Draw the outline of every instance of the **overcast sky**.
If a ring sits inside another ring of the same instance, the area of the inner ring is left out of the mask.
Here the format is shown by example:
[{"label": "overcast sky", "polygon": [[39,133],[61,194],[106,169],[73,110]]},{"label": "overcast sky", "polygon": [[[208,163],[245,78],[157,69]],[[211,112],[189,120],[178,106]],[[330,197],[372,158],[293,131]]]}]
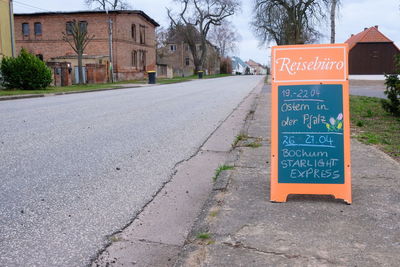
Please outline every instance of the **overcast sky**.
[{"label": "overcast sky", "polygon": [[[400,0],[342,0],[342,3],[337,21],[337,30],[336,40],[338,43],[346,41],[351,34],[355,34],[361,31],[366,27],[370,27],[375,25],[379,25],[379,30],[393,41],[400,47]],[[244,60],[252,59],[260,63],[264,64],[268,63],[270,52],[268,46],[260,47],[259,43],[252,33],[249,25],[252,17],[252,6],[253,0],[242,0],[242,11],[230,19],[236,27],[242,38],[239,44],[239,48],[236,54]],[[14,0],[14,13],[28,13],[48,11],[71,11],[88,9],[84,4],[85,0]],[[133,9],[142,10],[165,28],[169,25],[165,7],[171,6],[172,0],[129,0]],[[319,42],[326,43],[329,41],[329,32],[328,21],[321,28],[326,37]]]}]

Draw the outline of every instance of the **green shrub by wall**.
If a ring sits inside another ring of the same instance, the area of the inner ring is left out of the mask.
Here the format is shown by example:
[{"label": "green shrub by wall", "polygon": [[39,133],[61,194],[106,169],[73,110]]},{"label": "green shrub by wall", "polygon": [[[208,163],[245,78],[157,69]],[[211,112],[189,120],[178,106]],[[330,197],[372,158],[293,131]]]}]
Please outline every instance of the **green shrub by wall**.
[{"label": "green shrub by wall", "polygon": [[51,71],[45,64],[45,63],[35,56],[26,51],[27,50],[22,49],[18,57],[14,58],[8,57],[2,59],[0,66],[0,70],[2,77],[2,84],[5,88],[10,89],[18,89],[29,90],[44,89],[50,85],[52,81],[52,75]]}]

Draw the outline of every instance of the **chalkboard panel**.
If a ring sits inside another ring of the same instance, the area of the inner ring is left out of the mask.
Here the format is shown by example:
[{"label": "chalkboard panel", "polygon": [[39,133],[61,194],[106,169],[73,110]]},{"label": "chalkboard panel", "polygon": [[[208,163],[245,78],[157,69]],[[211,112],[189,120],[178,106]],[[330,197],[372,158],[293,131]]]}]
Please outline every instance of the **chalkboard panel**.
[{"label": "chalkboard panel", "polygon": [[278,86],[278,148],[278,183],[334,184],[344,184],[344,161],[343,110],[343,90],[342,85],[317,85],[296,85]]}]

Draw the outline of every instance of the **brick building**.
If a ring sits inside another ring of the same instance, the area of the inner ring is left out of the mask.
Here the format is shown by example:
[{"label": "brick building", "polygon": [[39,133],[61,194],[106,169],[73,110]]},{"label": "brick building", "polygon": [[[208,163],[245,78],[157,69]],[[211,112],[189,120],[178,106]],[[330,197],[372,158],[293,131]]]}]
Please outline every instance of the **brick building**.
[{"label": "brick building", "polygon": [[[188,76],[193,75],[195,71],[195,67],[193,59],[193,55],[188,44],[181,35],[181,34],[174,29],[169,29],[168,35],[163,46],[157,50],[157,64],[167,66],[172,69],[173,76]],[[219,74],[220,72],[220,57],[218,48],[207,41],[207,49],[206,58],[203,66],[203,70],[206,75]],[[200,36],[197,34],[195,42],[197,51],[200,55],[201,51],[201,43]]]},{"label": "brick building", "polygon": [[125,80],[143,78],[148,70],[156,70],[155,28],[160,25],[143,12],[135,10],[125,10],[123,11],[89,11],[67,12],[52,12],[25,14],[15,14],[15,31],[17,52],[23,48],[43,59],[46,62],[59,63],[66,62],[70,64],[73,77],[77,65],[76,54],[72,48],[63,39],[63,32],[68,34],[71,21],[76,20],[87,29],[89,36],[94,35],[94,39],[90,42],[84,52],[84,64],[104,66],[109,70],[109,23],[112,22],[112,47],[114,80]]},{"label": "brick building", "polygon": [[[183,42],[170,42],[163,48],[158,50],[157,59],[157,63],[161,65],[165,65],[171,67],[173,72],[173,76],[189,76],[194,74],[195,70],[195,65],[194,65],[192,52],[191,52],[187,43]],[[205,63],[204,61],[203,71],[205,71],[206,75],[219,74],[220,70],[220,57],[217,48],[210,44],[207,44],[207,53]],[[200,52],[200,44],[197,44],[198,50]]]},{"label": "brick building", "polygon": [[259,63],[254,61],[251,59],[249,59],[249,60],[245,62],[248,66],[249,65],[253,72],[252,73],[252,74],[257,75],[266,75],[267,73],[267,68],[266,68]]}]

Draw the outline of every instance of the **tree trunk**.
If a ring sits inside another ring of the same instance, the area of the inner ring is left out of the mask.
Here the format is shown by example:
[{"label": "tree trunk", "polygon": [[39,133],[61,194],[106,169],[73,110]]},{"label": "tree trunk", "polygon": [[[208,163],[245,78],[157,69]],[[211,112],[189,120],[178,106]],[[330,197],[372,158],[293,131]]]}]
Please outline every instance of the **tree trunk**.
[{"label": "tree trunk", "polygon": [[[201,69],[202,67],[201,71],[204,71],[204,69],[203,69],[206,62],[207,56],[207,47],[204,40],[202,41],[201,50],[202,48],[201,55],[201,60],[200,58],[201,65]],[[205,37],[204,38],[205,40]]]},{"label": "tree trunk", "polygon": [[83,77],[83,72],[82,61],[83,53],[84,52],[80,51],[78,53],[78,70],[79,84],[84,84],[83,78],[84,76]]},{"label": "tree trunk", "polygon": [[335,22],[336,12],[337,0],[331,0],[331,10],[330,14],[331,28],[331,42],[332,44],[335,43]]},{"label": "tree trunk", "polygon": [[193,62],[195,66],[194,73],[195,74],[196,74],[200,71],[202,70],[202,63],[200,58],[197,57],[193,59]]}]

